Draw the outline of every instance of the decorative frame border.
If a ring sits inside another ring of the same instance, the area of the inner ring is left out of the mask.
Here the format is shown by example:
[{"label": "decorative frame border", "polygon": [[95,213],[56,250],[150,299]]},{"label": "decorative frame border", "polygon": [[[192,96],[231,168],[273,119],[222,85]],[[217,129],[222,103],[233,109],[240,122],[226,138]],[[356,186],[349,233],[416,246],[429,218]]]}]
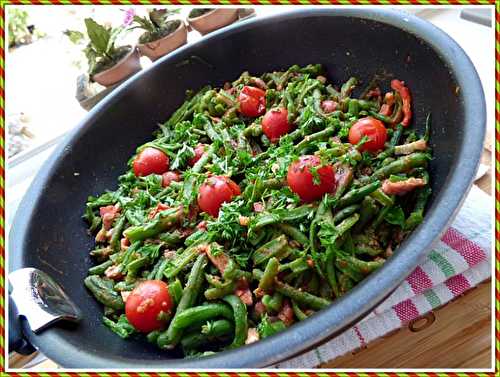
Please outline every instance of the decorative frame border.
[{"label": "decorative frame border", "polygon": [[[24,377],[39,376],[48,377],[55,376],[71,377],[75,376],[90,377],[145,377],[154,376],[177,377],[306,377],[311,376],[318,377],[339,376],[343,377],[358,376],[382,376],[386,377],[401,376],[435,377],[448,376],[500,376],[500,0],[0,0],[0,377],[7,376],[19,376]],[[5,254],[5,146],[6,140],[5,117],[5,60],[6,38],[6,5],[158,5],[166,5],[321,5],[495,5],[495,245],[495,365],[494,372],[482,373],[419,373],[413,372],[383,373],[379,372],[361,373],[334,373],[330,372],[316,373],[265,372],[261,373],[246,373],[240,372],[222,373],[212,372],[208,373],[196,372],[154,373],[84,373],[80,372],[62,373],[53,372],[45,373],[28,372],[24,373],[18,373],[6,372],[5,345],[6,334],[5,313],[6,277]]]}]

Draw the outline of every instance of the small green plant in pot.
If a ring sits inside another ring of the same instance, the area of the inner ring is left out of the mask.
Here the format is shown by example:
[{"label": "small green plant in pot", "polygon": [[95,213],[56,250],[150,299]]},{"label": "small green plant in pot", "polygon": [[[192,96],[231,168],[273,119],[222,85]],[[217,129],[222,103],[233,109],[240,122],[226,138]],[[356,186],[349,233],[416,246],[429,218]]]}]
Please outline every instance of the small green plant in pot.
[{"label": "small green plant in pot", "polygon": [[194,8],[189,14],[187,20],[190,26],[201,34],[204,35],[228,25],[234,22],[238,19],[238,8]]},{"label": "small green plant in pot", "polygon": [[119,46],[116,45],[117,39],[126,29],[122,26],[114,28],[104,26],[99,24],[91,18],[86,18],[85,23],[89,42],[84,51],[88,61],[89,70],[89,74],[92,80],[104,86],[110,86],[123,80],[141,69],[139,58],[136,48],[129,45]]},{"label": "small green plant in pot", "polygon": [[165,55],[183,45],[187,42],[187,29],[183,21],[178,19],[168,19],[172,16],[179,13],[179,10],[157,9],[151,9],[146,17],[140,17],[135,15],[133,19],[132,29],[141,29],[145,32],[140,36],[139,41],[138,48],[142,55],[149,57],[153,61],[164,55]]}]

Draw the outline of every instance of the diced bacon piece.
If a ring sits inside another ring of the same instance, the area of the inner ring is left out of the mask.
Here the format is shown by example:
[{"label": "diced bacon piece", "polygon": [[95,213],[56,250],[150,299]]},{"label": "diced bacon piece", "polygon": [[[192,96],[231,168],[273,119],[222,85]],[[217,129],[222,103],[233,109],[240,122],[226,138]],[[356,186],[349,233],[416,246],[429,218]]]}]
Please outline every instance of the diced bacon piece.
[{"label": "diced bacon piece", "polygon": [[98,233],[97,233],[95,238],[96,242],[100,243],[104,243],[104,242],[108,241],[107,231],[103,226]]},{"label": "diced bacon piece", "polygon": [[322,109],[324,113],[328,114],[334,112],[338,107],[338,103],[332,100],[325,100],[321,102],[321,109]]},{"label": "diced bacon piece", "polygon": [[375,87],[377,88],[372,89],[367,92],[366,97],[369,98],[380,97],[381,95],[381,91],[379,87]]},{"label": "diced bacon piece", "polygon": [[266,308],[264,304],[263,304],[261,300],[257,301],[254,307],[255,315],[256,313],[257,317],[261,317],[265,312],[266,314]]},{"label": "diced bacon piece", "polygon": [[259,213],[264,211],[264,205],[260,202],[254,202],[253,204],[253,208],[255,212]]},{"label": "diced bacon piece", "polygon": [[123,237],[120,242],[120,246],[121,250],[126,250],[130,245],[130,241],[125,237]]},{"label": "diced bacon piece", "polygon": [[250,218],[246,216],[239,216],[239,224],[242,226],[247,226],[249,224]]},{"label": "diced bacon piece", "polygon": [[196,227],[198,230],[205,231],[207,230],[207,221],[203,220],[201,222],[196,225]]},{"label": "diced bacon piece", "polygon": [[287,326],[290,326],[294,321],[294,315],[293,310],[288,299],[284,299],[282,307],[278,314],[278,318]]},{"label": "diced bacon piece", "polygon": [[236,282],[236,286],[235,293],[241,300],[245,305],[249,306],[253,304],[253,298],[252,293],[250,290],[247,280],[245,278],[241,278]]},{"label": "diced bacon piece", "polygon": [[176,255],[176,251],[172,250],[165,250],[163,256],[167,259],[173,259]]},{"label": "diced bacon piece", "polygon": [[379,113],[380,114],[385,116],[389,116],[392,112],[392,108],[395,102],[395,98],[393,93],[391,92],[387,92],[384,98],[384,103],[381,107]]},{"label": "diced bacon piece", "polygon": [[118,203],[114,205],[104,206],[99,208],[100,215],[102,219],[104,228],[108,231],[112,226],[114,221],[120,212],[120,208]]},{"label": "diced bacon piece", "polygon": [[382,186],[382,190],[385,194],[390,195],[403,195],[415,189],[415,188],[422,187],[426,185],[426,183],[423,179],[419,178],[413,178],[413,177],[403,181],[393,182],[387,179],[383,182]]},{"label": "diced bacon piece", "polygon": [[250,83],[263,90],[267,90],[267,86],[263,80],[257,77],[252,77],[249,81]]},{"label": "diced bacon piece", "polygon": [[131,291],[121,291],[120,293],[122,297],[124,303],[126,303],[126,302],[128,298],[131,293]]},{"label": "diced bacon piece", "polygon": [[209,259],[214,266],[219,270],[222,275],[229,262],[229,260],[226,254],[222,253],[217,253],[219,254],[215,255],[211,252],[210,247],[206,247],[206,252]]},{"label": "diced bacon piece", "polygon": [[153,219],[156,215],[162,211],[166,210],[170,208],[169,206],[162,203],[159,203],[154,209],[150,211],[148,215],[148,219]]},{"label": "diced bacon piece", "polygon": [[259,340],[259,334],[256,328],[249,328],[247,332],[247,337],[245,341],[245,344],[250,344],[255,342]]},{"label": "diced bacon piece", "polygon": [[116,280],[120,279],[124,276],[123,275],[118,265],[113,265],[109,267],[108,267],[105,272],[105,276],[111,279]]}]

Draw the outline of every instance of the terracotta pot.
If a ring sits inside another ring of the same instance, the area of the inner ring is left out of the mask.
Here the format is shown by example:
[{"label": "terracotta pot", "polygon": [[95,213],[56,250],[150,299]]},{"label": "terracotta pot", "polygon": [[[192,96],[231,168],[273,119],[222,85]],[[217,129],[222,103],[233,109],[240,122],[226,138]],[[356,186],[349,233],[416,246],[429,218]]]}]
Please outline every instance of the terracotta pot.
[{"label": "terracotta pot", "polygon": [[158,40],[142,44],[138,44],[138,48],[142,56],[147,56],[147,57],[154,61],[163,56],[183,45],[187,42],[187,28],[184,22],[181,21],[180,25],[176,30],[164,37]]},{"label": "terracotta pot", "polygon": [[221,9],[216,9],[198,17],[192,18],[188,18],[188,22],[191,27],[196,30],[203,35],[228,25],[234,22],[238,19],[238,9],[228,9],[225,8]]},{"label": "terracotta pot", "polygon": [[140,60],[140,56],[138,51],[135,47],[131,47],[133,48],[119,61],[112,67],[108,69],[93,75],[92,79],[96,82],[104,86],[110,86],[119,82],[123,80],[137,72],[141,70]]}]

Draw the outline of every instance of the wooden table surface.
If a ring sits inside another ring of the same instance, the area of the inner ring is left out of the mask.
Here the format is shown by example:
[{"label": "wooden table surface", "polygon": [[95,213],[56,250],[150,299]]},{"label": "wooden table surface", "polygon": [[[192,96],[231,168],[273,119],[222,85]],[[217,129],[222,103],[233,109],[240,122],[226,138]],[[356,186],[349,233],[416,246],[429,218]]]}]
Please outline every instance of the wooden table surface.
[{"label": "wooden table surface", "polygon": [[[483,368],[492,368],[492,314],[491,310],[492,304],[492,281],[488,280],[446,305],[426,315],[418,321],[414,321],[411,329],[407,326],[370,343],[365,347],[321,365],[321,368],[410,368],[470,368],[474,369]],[[492,135],[487,135],[482,159],[482,163],[490,167],[487,173],[475,183],[486,193],[492,196]],[[9,366],[13,368],[20,367],[32,358],[17,355],[9,358]],[[54,369],[58,366],[48,359],[32,369],[41,370]],[[423,328],[419,331],[415,331],[416,328]],[[427,327],[422,325],[428,323]]]}]

